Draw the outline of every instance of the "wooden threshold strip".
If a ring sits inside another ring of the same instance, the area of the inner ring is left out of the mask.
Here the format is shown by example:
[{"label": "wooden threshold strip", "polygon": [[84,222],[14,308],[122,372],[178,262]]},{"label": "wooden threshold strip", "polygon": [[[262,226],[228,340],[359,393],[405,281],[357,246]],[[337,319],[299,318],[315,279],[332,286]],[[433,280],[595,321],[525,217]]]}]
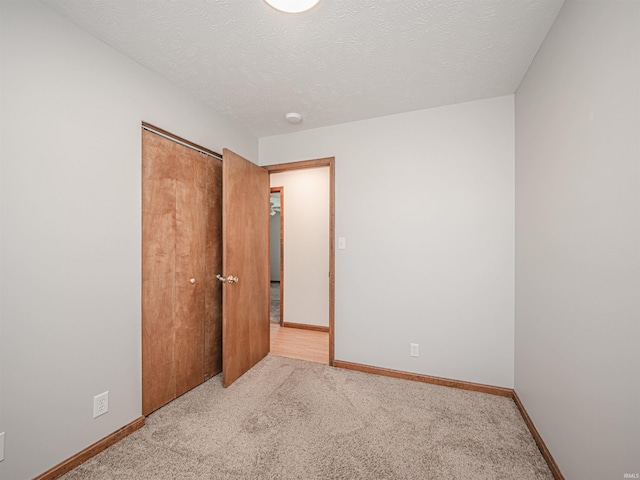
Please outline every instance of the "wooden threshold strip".
[{"label": "wooden threshold strip", "polygon": [[565,480],[558,466],[530,417],[520,399],[515,391],[513,391],[513,400],[520,412],[525,422],[537,445],[549,467],[555,480]]},{"label": "wooden threshold strip", "polygon": [[303,329],[307,330],[323,332],[329,332],[329,326],[320,326],[316,325],[304,324],[288,322],[283,322],[283,327]]},{"label": "wooden threshold strip", "polygon": [[52,480],[57,478],[72,470],[86,461],[124,438],[135,431],[141,428],[145,425],[145,417],[142,416],[98,441],[66,460],[62,462],[36,477],[34,480]]}]

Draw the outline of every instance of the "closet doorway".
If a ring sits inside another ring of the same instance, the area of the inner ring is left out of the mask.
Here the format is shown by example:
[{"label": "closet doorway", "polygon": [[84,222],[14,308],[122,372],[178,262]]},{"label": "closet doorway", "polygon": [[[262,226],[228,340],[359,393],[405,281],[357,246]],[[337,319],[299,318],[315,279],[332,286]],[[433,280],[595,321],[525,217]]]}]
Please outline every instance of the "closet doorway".
[{"label": "closet doorway", "polygon": [[222,271],[222,163],[215,153],[189,143],[155,127],[143,125],[142,138],[142,413],[147,415],[221,371],[222,367],[222,288],[215,275]]},{"label": "closet doorway", "polygon": [[[334,254],[335,220],[334,184],[335,180],[334,157],[264,166],[269,172],[272,191],[287,192],[280,199],[280,216],[284,221],[280,239],[283,243],[280,274],[280,305],[282,318],[279,325],[271,322],[271,353],[327,363],[333,366],[334,358]],[[313,197],[313,190],[320,191],[319,196]],[[318,341],[323,342],[322,349],[318,348]],[[298,351],[307,352],[297,357]],[[284,206],[286,197],[286,213]]]},{"label": "closet doorway", "polygon": [[142,413],[147,415],[221,371],[223,386],[229,385],[269,353],[269,294],[268,221],[269,175],[267,171],[225,148],[221,156],[156,127],[143,123],[142,138]]}]

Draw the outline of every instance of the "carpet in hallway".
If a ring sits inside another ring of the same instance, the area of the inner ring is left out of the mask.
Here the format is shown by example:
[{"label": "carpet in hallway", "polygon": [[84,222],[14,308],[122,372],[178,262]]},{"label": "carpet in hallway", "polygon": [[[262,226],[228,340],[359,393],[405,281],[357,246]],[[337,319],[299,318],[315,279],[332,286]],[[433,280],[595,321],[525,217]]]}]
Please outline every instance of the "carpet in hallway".
[{"label": "carpet in hallway", "polygon": [[274,323],[280,323],[280,282],[270,282],[270,321]]}]

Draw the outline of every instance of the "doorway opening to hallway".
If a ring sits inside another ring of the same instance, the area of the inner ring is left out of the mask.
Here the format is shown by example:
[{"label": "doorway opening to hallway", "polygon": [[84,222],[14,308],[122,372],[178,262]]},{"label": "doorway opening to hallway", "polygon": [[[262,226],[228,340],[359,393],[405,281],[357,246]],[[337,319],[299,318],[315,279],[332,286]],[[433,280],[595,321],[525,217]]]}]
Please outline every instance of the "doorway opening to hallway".
[{"label": "doorway opening to hallway", "polygon": [[329,364],[333,364],[334,285],[334,158],[265,166],[269,172],[271,189],[270,200],[270,301],[271,353]]}]

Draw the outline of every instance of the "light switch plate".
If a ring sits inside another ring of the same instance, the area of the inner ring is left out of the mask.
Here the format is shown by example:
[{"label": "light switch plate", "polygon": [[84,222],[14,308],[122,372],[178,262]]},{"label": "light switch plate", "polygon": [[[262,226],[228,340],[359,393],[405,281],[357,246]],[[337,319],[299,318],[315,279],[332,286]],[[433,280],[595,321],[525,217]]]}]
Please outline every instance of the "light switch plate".
[{"label": "light switch plate", "polygon": [[344,237],[339,237],[338,240],[338,249],[346,249],[346,238]]}]

